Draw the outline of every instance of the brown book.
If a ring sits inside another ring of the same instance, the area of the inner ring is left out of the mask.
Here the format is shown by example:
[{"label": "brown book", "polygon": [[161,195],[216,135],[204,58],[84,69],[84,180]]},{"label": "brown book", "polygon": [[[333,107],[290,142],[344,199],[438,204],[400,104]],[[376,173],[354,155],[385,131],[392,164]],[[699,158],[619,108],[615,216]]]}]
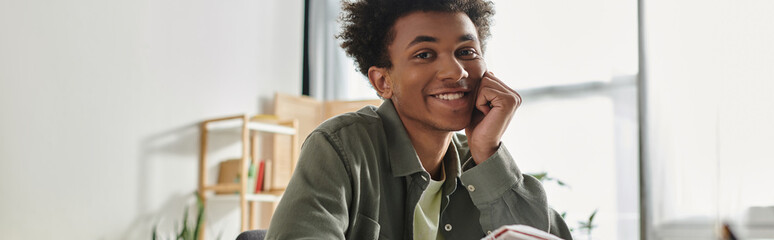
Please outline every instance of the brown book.
[{"label": "brown book", "polygon": [[262,189],[264,191],[271,191],[272,189],[272,161],[267,159],[263,161],[265,166],[264,169],[264,177]]},{"label": "brown book", "polygon": [[[239,179],[239,174],[241,159],[231,159],[224,161],[220,162],[219,165],[218,184],[233,184],[238,183]],[[215,193],[218,194],[231,194],[238,193],[238,191],[234,192],[235,191],[216,190]]]}]

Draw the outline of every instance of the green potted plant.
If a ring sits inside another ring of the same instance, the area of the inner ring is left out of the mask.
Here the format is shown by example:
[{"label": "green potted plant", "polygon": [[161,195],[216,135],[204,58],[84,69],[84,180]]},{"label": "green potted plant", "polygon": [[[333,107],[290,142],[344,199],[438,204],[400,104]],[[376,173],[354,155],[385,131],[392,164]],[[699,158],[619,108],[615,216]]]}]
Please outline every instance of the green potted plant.
[{"label": "green potted plant", "polygon": [[[197,199],[196,203],[197,211],[194,224],[193,226],[189,226],[189,215],[188,217],[189,210],[188,206],[185,207],[183,213],[183,218],[180,224],[176,228],[175,234],[170,238],[164,237],[159,234],[157,230],[158,225],[154,225],[152,232],[152,240],[164,240],[168,239],[181,240],[198,240],[200,230],[203,226],[204,218],[204,205],[202,201],[201,197],[197,192],[193,192]],[[217,239],[221,238],[220,233]]]}]

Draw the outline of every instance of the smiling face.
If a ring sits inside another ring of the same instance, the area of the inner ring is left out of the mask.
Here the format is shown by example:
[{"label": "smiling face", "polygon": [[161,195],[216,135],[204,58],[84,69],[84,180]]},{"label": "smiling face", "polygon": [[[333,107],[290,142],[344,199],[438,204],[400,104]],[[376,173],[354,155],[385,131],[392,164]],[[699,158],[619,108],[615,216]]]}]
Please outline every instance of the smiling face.
[{"label": "smiling face", "polygon": [[463,129],[470,123],[477,88],[486,68],[481,55],[481,48],[475,27],[468,16],[463,13],[427,12],[414,12],[397,19],[393,27],[394,39],[387,48],[392,65],[389,69],[371,67],[368,74],[372,84],[383,98],[392,100],[399,115],[407,129],[420,129],[449,132]]}]

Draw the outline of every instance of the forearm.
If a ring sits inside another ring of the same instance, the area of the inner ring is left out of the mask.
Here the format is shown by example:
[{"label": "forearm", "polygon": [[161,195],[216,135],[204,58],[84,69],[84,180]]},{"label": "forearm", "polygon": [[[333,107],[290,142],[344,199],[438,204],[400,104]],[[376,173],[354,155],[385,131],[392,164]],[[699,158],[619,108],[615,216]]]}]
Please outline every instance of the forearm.
[{"label": "forearm", "polygon": [[548,232],[554,224],[550,223],[554,218],[552,210],[548,207],[545,194],[541,184],[536,179],[522,174],[510,154],[504,146],[500,146],[494,154],[480,164],[475,164],[469,161],[463,166],[465,170],[460,178],[470,196],[473,203],[480,212],[480,223],[485,231],[490,231],[505,225],[520,224],[528,225]]}]

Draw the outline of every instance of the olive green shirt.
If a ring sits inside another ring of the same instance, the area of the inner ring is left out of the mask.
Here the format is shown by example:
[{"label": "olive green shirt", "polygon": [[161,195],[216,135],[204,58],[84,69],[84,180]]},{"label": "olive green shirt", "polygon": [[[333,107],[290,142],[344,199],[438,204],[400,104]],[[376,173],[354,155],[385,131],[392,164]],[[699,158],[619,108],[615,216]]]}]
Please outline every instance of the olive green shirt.
[{"label": "olive green shirt", "polygon": [[[378,109],[372,106],[335,117],[323,123],[309,135],[303,145],[297,166],[290,182],[272,218],[266,239],[413,239],[413,220],[415,208],[423,191],[427,187],[430,176],[423,168],[391,100],[386,100]],[[472,160],[465,135],[455,134],[444,158],[446,180],[442,187],[442,198],[439,230],[445,239],[479,239],[503,225],[518,224],[528,225],[567,239],[572,238],[566,225],[558,213],[547,205],[545,193],[539,181],[532,177],[521,173],[506,148],[501,145],[495,154],[477,166]]]}]

